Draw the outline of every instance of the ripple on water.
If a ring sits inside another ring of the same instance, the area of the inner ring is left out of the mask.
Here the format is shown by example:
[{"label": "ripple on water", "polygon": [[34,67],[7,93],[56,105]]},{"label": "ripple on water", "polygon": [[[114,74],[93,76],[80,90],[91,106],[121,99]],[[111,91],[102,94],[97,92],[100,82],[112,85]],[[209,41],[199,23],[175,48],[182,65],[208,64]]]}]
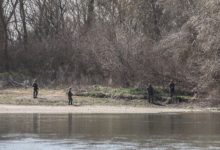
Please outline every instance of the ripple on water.
[{"label": "ripple on water", "polygon": [[[204,147],[197,145],[199,141],[192,141],[189,143],[186,141],[180,141],[172,139],[151,139],[145,140],[141,142],[127,141],[128,142],[122,141],[116,141],[112,140],[100,141],[86,140],[76,139],[54,140],[41,139],[29,138],[22,138],[24,139],[14,140],[0,141],[0,149],[9,150],[62,150],[79,149],[98,150],[102,149],[109,150],[120,150],[125,149],[134,150],[138,149],[142,150],[146,149],[159,150],[176,149],[180,150],[191,149],[195,150],[210,149],[216,150],[220,148],[219,146],[216,146],[220,143],[218,141],[214,141],[213,143],[209,143],[210,145],[202,146]],[[214,143],[215,145],[211,145]]]}]

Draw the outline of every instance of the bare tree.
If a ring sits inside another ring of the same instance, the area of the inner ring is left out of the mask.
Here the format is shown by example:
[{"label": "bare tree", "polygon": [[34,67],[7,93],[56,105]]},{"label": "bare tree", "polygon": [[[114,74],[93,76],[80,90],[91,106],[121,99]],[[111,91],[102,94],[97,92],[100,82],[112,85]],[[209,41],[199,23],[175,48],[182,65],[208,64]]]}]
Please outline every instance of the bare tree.
[{"label": "bare tree", "polygon": [[22,22],[23,30],[23,34],[24,48],[26,52],[28,48],[28,46],[27,48],[28,40],[27,26],[26,23],[27,25],[26,19],[26,15],[24,5],[24,0],[19,0],[20,10],[20,14]]},{"label": "bare tree", "polygon": [[0,23],[2,26],[2,38],[1,38],[4,44],[3,49],[3,58],[2,58],[4,61],[4,67],[6,71],[9,71],[10,68],[9,63],[10,59],[9,61],[8,46],[8,42],[9,38],[8,34],[9,30],[8,32],[8,27],[9,23],[15,12],[16,7],[18,3],[18,0],[16,0],[13,4],[13,1],[10,1],[12,6],[11,10],[8,15],[7,17],[5,13],[4,14],[4,10],[3,6],[4,2],[7,3],[9,3],[9,0],[7,1],[1,1],[0,6]]},{"label": "bare tree", "polygon": [[[166,85],[167,80],[175,79],[186,85],[192,82],[192,86],[216,85],[208,81],[209,79],[218,83],[218,39],[219,9],[217,1],[213,0],[208,1],[204,0],[110,0],[10,0],[0,1],[0,32],[1,62],[5,66],[0,70],[5,71],[12,69],[13,71],[22,70],[33,77],[38,76],[45,80],[61,83],[60,84],[77,80],[80,83],[98,83],[103,84],[109,81],[114,84],[129,86],[133,86],[142,82],[145,84],[150,81],[160,85]],[[209,65],[211,61],[214,65]]]}]

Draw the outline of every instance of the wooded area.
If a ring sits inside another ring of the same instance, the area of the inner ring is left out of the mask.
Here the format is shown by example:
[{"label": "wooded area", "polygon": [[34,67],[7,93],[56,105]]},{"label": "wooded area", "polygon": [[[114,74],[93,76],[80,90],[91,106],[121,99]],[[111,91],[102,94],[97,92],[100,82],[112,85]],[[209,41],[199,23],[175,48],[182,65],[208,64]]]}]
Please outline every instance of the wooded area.
[{"label": "wooded area", "polygon": [[176,82],[178,86],[210,95],[214,97],[218,97],[220,88],[220,0],[0,0],[0,73],[10,72],[21,74],[26,77],[35,78],[46,84],[56,83],[57,85],[70,83],[79,84],[98,84],[128,86],[142,86],[148,83],[161,86],[167,86],[168,82],[172,79]]}]

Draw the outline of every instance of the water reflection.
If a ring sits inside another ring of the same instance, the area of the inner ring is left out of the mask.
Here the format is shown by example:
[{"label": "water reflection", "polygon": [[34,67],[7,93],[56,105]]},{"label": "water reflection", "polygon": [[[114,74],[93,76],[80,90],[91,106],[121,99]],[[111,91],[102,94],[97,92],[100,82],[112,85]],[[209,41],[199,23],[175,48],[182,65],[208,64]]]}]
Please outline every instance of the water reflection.
[{"label": "water reflection", "polygon": [[157,114],[143,115],[75,115],[71,114],[63,115],[33,114],[34,115],[24,114],[0,114],[0,135],[5,134],[29,133],[34,134],[55,134],[59,137],[70,135],[78,134],[96,136],[105,135],[103,136],[128,135],[137,135],[139,136],[169,134],[194,135],[214,135],[212,134],[220,135],[220,114],[213,114],[201,114],[161,115]]},{"label": "water reflection", "polygon": [[69,135],[68,133],[69,137],[72,133],[72,114],[68,114],[68,131]]},{"label": "water reflection", "polygon": [[[171,144],[173,147],[176,143],[180,144],[180,143],[193,146],[207,148],[207,146],[215,146],[220,144],[218,141],[220,138],[220,113],[189,113],[185,114],[150,114],[122,115],[118,114],[110,115],[96,115],[89,114],[85,115],[73,114],[60,115],[42,114],[0,114],[0,140],[9,141],[9,142],[14,140],[30,138],[41,140],[57,141],[64,141],[69,144],[83,143],[87,145],[101,145],[104,143],[109,146],[115,144],[119,146],[126,145],[133,143],[135,147],[155,147],[162,144]],[[117,142],[122,143],[124,144],[118,144]],[[43,143],[42,141],[37,143]]]},{"label": "water reflection", "polygon": [[41,116],[37,114],[33,114],[33,133],[38,134],[39,132],[39,121],[38,117],[39,117]]}]

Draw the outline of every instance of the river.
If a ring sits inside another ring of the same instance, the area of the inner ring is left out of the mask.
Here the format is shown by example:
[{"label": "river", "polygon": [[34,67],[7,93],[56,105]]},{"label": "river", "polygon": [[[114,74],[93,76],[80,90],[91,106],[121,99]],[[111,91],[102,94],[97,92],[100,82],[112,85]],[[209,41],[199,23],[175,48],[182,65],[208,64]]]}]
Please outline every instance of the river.
[{"label": "river", "polygon": [[165,113],[161,114],[0,114],[0,149],[3,150],[63,150],[79,149],[110,150],[136,149],[171,150],[192,149],[196,150],[207,149],[220,149],[220,113]]}]

